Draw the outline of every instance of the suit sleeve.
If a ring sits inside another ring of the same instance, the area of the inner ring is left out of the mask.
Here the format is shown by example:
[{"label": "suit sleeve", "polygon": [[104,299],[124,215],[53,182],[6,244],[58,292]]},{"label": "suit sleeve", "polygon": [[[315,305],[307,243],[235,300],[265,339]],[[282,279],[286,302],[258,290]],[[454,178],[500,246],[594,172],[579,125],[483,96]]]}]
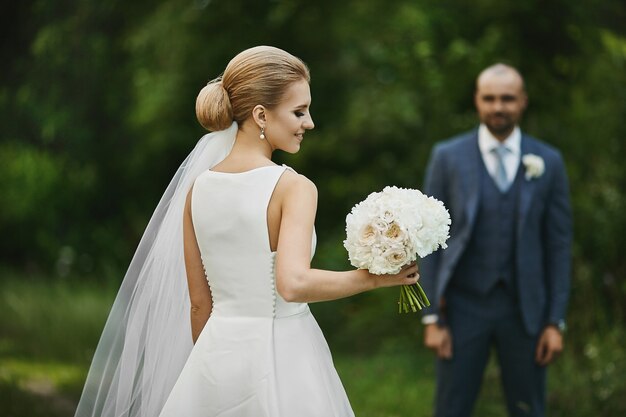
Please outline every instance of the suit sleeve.
[{"label": "suit sleeve", "polygon": [[547,213],[545,227],[546,246],[545,250],[546,270],[548,282],[549,298],[548,323],[556,323],[565,319],[570,289],[572,229],[572,218],[569,195],[569,188],[566,171],[562,158],[558,153],[555,159],[555,171],[547,208]]},{"label": "suit sleeve", "polygon": [[[425,174],[424,193],[440,200],[448,207],[445,189],[446,180],[445,171],[445,162],[443,153],[440,145],[436,145],[431,153]],[[436,251],[421,260],[419,265],[420,269],[420,282],[431,303],[431,305],[423,310],[423,315],[439,315],[439,296],[437,293],[437,283],[440,255],[440,251]]]}]

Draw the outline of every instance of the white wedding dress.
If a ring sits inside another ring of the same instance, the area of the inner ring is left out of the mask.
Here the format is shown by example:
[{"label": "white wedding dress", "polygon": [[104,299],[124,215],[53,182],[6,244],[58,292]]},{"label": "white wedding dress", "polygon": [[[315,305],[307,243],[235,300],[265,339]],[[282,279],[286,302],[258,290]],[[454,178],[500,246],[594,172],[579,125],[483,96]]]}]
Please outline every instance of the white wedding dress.
[{"label": "white wedding dress", "polygon": [[240,173],[206,171],[195,180],[192,196],[192,220],[213,299],[213,310],[160,414],[161,417],[342,417],[354,415],[340,380],[334,367],[328,346],[307,304],[285,302],[276,291],[274,267],[275,253],[270,250],[267,223],[267,207],[277,182],[287,168],[283,166],[268,166]]}]

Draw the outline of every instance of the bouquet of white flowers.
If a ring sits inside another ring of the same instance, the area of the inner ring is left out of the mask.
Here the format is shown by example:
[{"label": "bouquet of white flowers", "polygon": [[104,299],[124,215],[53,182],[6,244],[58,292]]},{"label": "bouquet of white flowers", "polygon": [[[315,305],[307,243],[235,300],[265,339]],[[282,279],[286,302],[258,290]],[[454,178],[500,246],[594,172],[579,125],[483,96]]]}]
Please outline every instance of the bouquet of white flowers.
[{"label": "bouquet of white flowers", "polygon": [[[360,269],[367,269],[372,273],[377,275],[398,273],[403,266],[416,260],[417,256],[422,258],[438,249],[446,247],[451,222],[449,214],[443,203],[414,189],[404,189],[389,185],[381,192],[372,193],[363,201],[354,206],[346,218],[347,239],[343,242],[352,265]],[[400,293],[399,312],[416,311],[431,304],[419,283],[409,286],[403,286]]]}]

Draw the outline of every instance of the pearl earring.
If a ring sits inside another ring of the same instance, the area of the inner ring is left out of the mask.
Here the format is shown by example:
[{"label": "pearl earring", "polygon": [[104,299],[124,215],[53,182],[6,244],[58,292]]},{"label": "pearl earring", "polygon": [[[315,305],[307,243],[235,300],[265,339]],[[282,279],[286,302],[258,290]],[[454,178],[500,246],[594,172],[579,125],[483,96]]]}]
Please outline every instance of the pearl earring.
[{"label": "pearl earring", "polygon": [[266,139],[264,131],[264,127],[261,127],[261,131],[260,136],[259,136],[261,140],[265,140]]}]

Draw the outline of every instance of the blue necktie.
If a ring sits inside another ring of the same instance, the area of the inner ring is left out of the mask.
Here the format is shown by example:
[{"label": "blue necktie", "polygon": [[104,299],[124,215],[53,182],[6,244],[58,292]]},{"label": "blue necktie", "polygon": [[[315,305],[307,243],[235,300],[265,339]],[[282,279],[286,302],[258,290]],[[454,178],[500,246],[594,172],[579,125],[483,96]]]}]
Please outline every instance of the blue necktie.
[{"label": "blue necktie", "polygon": [[501,192],[506,192],[510,186],[510,182],[507,176],[504,164],[504,156],[509,152],[508,148],[504,145],[499,145],[491,150],[496,157],[497,162],[494,180],[497,186]]}]

